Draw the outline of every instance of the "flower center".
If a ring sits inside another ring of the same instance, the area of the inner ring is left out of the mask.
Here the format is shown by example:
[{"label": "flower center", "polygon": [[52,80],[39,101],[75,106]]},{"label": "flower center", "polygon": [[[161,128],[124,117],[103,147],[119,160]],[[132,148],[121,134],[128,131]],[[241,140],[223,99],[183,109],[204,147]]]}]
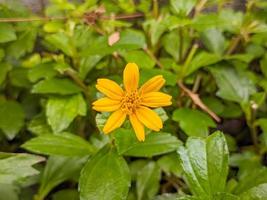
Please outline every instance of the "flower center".
[{"label": "flower center", "polygon": [[130,114],[134,113],[136,109],[139,105],[141,100],[137,90],[136,90],[134,91],[133,91],[129,93],[125,93],[124,97],[122,99],[122,104],[121,109],[128,114]]}]

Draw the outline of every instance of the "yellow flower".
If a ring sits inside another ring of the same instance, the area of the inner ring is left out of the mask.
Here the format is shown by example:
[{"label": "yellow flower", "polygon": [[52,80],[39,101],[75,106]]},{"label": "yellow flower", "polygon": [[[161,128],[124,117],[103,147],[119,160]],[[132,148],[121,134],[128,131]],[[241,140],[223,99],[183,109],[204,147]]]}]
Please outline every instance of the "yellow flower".
[{"label": "yellow flower", "polygon": [[155,131],[159,131],[162,127],[162,121],[160,117],[152,110],[149,108],[153,108],[171,105],[171,96],[163,93],[159,91],[165,82],[164,78],[160,75],[154,77],[149,80],[138,90],[139,76],[139,71],[138,66],[134,63],[128,63],[125,68],[123,74],[123,83],[125,91],[115,82],[111,80],[107,79],[98,79],[96,87],[99,91],[107,97],[105,97],[93,102],[93,109],[97,111],[104,112],[113,112],[108,119],[103,129],[103,133],[107,134],[116,129],[120,127],[128,115],[132,126],[139,141],[144,141],[145,137],[144,126]]}]

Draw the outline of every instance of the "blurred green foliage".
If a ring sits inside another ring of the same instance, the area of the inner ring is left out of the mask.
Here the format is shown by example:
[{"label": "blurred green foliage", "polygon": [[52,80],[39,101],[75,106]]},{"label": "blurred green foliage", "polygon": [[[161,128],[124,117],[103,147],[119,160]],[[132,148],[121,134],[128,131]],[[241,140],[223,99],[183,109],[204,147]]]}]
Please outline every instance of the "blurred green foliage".
[{"label": "blurred green foliage", "polygon": [[[87,0],[81,1],[51,0],[38,15],[30,11],[18,0],[0,2],[0,183],[0,200],[42,200],[46,199],[59,200],[215,200],[267,200],[267,116],[267,104],[266,100],[267,84],[267,6],[266,0],[249,0],[244,5],[239,2],[236,9],[230,4],[235,1],[219,0],[169,0],[164,1],[152,0],[139,1],[129,0]],[[146,141],[141,143],[136,140],[129,123],[107,136],[102,133],[102,127],[108,117],[108,113],[98,114],[91,109],[91,102],[101,95],[95,91],[96,78],[105,77],[121,83],[122,70],[127,62],[135,62],[140,66],[142,82],[155,75],[162,74],[167,81],[163,91],[173,96],[173,105],[165,109],[155,110],[164,121],[164,127],[160,133],[147,132]]]}]

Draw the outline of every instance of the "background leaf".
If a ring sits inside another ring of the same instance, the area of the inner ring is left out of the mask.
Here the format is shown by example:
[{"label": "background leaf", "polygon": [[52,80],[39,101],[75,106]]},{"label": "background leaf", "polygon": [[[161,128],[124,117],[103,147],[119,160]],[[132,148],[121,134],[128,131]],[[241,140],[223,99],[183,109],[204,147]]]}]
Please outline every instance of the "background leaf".
[{"label": "background leaf", "polygon": [[95,200],[99,199],[108,200],[115,200],[119,199],[123,200],[127,198],[127,196],[130,184],[130,174],[129,169],[125,160],[114,151],[114,149],[109,149],[108,147],[104,147],[94,156],[88,160],[81,173],[79,182],[80,198],[82,200]]}]

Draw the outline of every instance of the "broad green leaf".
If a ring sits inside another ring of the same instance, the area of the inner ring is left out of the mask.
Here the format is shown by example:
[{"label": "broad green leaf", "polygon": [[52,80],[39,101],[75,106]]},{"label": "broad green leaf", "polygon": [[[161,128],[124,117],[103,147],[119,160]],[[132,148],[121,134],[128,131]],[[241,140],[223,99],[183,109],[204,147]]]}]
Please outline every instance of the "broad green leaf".
[{"label": "broad green leaf", "polygon": [[79,71],[79,76],[83,79],[85,79],[87,75],[96,65],[102,58],[102,56],[98,55],[91,55],[93,56],[89,56],[81,59]]},{"label": "broad green leaf", "polygon": [[209,53],[203,51],[199,53],[192,59],[192,61],[191,62],[185,70],[185,75],[187,76],[199,69],[203,67],[211,65],[216,63],[222,60],[222,58],[218,55],[210,53]]},{"label": "broad green leaf", "polygon": [[140,170],[137,176],[136,184],[137,192],[137,200],[149,200],[153,198],[157,193],[159,189],[160,183],[161,174],[159,166],[154,162],[152,161],[145,166],[141,169]]},{"label": "broad green leaf", "polygon": [[7,23],[0,23],[0,43],[3,43],[12,41],[17,39],[15,31],[12,25],[11,25]]},{"label": "broad green leaf", "polygon": [[44,113],[42,113],[40,114],[33,117],[33,118],[28,125],[28,130],[34,134],[39,135],[51,133],[52,131],[51,127],[49,126],[46,120],[46,117]]},{"label": "broad green leaf", "polygon": [[102,55],[102,56],[106,55],[111,54],[115,51],[123,52],[127,50],[131,50],[140,49],[144,47],[145,45],[145,38],[143,33],[135,30],[131,30],[129,29],[120,33],[120,40],[112,46],[108,46],[108,39],[106,36],[98,37],[94,40],[92,42],[89,46],[82,51],[82,55],[86,57],[86,56],[93,55]]},{"label": "broad green leaf", "polygon": [[261,70],[265,77],[267,77],[267,57],[266,54],[260,62],[260,64]]},{"label": "broad green leaf", "polygon": [[107,147],[105,147],[98,152],[98,153],[88,160],[86,164],[82,170],[79,182],[80,199],[83,200],[126,200],[128,192],[130,185],[130,174],[129,169],[125,160],[120,156],[116,153],[115,149],[111,149]]},{"label": "broad green leaf", "polygon": [[64,133],[56,134],[58,135],[52,134],[47,134],[39,136],[27,141],[27,142],[21,146],[29,151],[41,154],[50,155],[72,156],[85,156],[94,153],[94,148],[86,141],[80,137],[70,133],[62,132]]},{"label": "broad green leaf", "polygon": [[85,162],[86,161],[84,157],[76,157],[70,158],[72,157],[51,156],[47,161],[44,171],[42,174],[41,178],[39,191],[37,196],[42,199],[44,199],[49,192],[58,185],[67,180],[72,179],[72,180],[79,177],[79,174],[81,169]]},{"label": "broad green leaf", "polygon": [[8,184],[0,183],[0,191],[1,197],[0,195],[0,200],[19,200],[18,192],[18,187],[16,185],[12,184]]},{"label": "broad green leaf", "polygon": [[139,142],[136,137],[134,131],[130,129],[126,129],[120,128],[121,129],[117,129],[114,133],[115,139],[115,143],[117,147],[119,154],[130,156],[139,157],[150,157],[163,154],[174,151],[181,145],[181,141],[180,141],[175,137],[170,134],[161,132],[153,132],[147,135],[145,141],[143,142]]},{"label": "broad green leaf", "polygon": [[16,58],[18,58],[25,55],[27,52],[31,52],[32,51],[35,44],[36,36],[37,36],[37,32],[35,28],[28,28],[31,30],[27,30],[19,34],[17,40],[14,41],[8,46],[6,55],[7,54]]},{"label": "broad green leaf", "polygon": [[114,49],[120,51],[128,50],[143,49],[141,48],[145,47],[146,43],[145,37],[143,32],[131,29],[129,29],[122,31],[120,34],[120,40],[116,43],[115,43],[113,47]]},{"label": "broad green leaf", "polygon": [[245,192],[241,194],[241,198],[239,199],[244,200],[263,200],[267,199],[267,183],[262,183],[264,184],[261,184],[252,188]]},{"label": "broad green leaf", "polygon": [[209,127],[216,127],[216,125],[212,119],[207,114],[200,111],[187,108],[179,108],[181,109],[176,109],[173,113],[172,119],[178,122],[182,130],[189,136],[207,136],[209,132]]},{"label": "broad green leaf", "polygon": [[141,83],[145,83],[148,80],[154,76],[158,75],[162,75],[166,81],[166,85],[173,86],[175,86],[176,85],[177,77],[175,74],[169,71],[161,69],[142,69],[141,74],[140,81]]},{"label": "broad green leaf", "polygon": [[61,190],[53,194],[52,200],[67,200],[65,199],[72,200],[79,200],[79,194],[77,190],[73,189],[63,189],[65,190]]},{"label": "broad green leaf", "polygon": [[5,51],[4,50],[0,48],[0,61],[2,61],[5,56]]},{"label": "broad green leaf", "polygon": [[141,169],[148,164],[149,160],[143,159],[140,159],[132,161],[129,165],[131,176],[131,181],[136,181],[138,173],[140,172],[140,168]]},{"label": "broad green leaf", "polygon": [[12,84],[12,85],[17,87],[29,89],[31,86],[31,84],[28,78],[28,69],[27,69],[20,67],[16,67],[18,68],[13,68],[9,73],[9,77]]},{"label": "broad green leaf", "polygon": [[7,74],[11,69],[12,68],[10,64],[6,63],[0,63],[0,85],[5,81]]},{"label": "broad green leaf", "polygon": [[179,197],[181,195],[169,193],[166,193],[161,195],[156,196],[153,200],[180,200]]},{"label": "broad green leaf", "polygon": [[165,155],[161,157],[161,158],[157,160],[157,163],[164,172],[165,173],[170,176],[172,174],[173,174],[178,177],[181,176],[182,171],[179,158],[178,157],[176,153],[171,153],[166,155]]},{"label": "broad green leaf", "polygon": [[50,62],[46,63],[42,63],[32,68],[28,73],[29,80],[32,82],[35,82],[41,79],[49,79],[53,77],[57,74],[57,72],[54,68],[54,63]]},{"label": "broad green leaf", "polygon": [[74,56],[75,52],[75,50],[73,46],[71,44],[69,37],[63,32],[59,32],[54,34],[48,35],[45,38],[45,40],[51,45],[55,48],[60,50],[64,52],[66,55],[70,56]]},{"label": "broad green leaf", "polygon": [[145,21],[143,25],[145,30],[149,33],[151,42],[151,43],[154,47],[158,42],[163,33],[168,29],[167,25],[166,24],[166,18],[161,18],[157,19],[153,19],[146,21]]},{"label": "broad green leaf", "polygon": [[215,66],[211,68],[209,68],[216,80],[219,90],[217,93],[218,96],[222,98],[230,101],[234,101],[238,103],[248,101],[250,95],[256,92],[255,86],[253,84],[249,78],[243,73],[237,71],[233,68],[224,66]]},{"label": "broad green leaf", "polygon": [[188,15],[193,8],[197,2],[197,0],[171,0],[170,3],[172,9],[176,14],[184,16]]},{"label": "broad green leaf", "polygon": [[5,134],[7,138],[11,140],[12,139],[16,136],[22,127],[24,123],[24,118],[25,116],[24,111],[20,104],[14,101],[7,101],[1,102],[0,100],[0,127]]},{"label": "broad green leaf", "polygon": [[125,59],[128,63],[134,62],[141,68],[151,69],[152,68],[155,66],[155,61],[142,50],[136,50],[134,51],[129,51],[125,53],[122,54]]},{"label": "broad green leaf", "polygon": [[68,95],[78,93],[82,90],[70,80],[68,79],[51,78],[51,79],[42,80],[33,86],[32,91],[33,93],[44,94],[55,94]]},{"label": "broad green leaf", "polygon": [[225,47],[225,40],[223,35],[222,32],[217,29],[211,28],[213,29],[208,29],[201,33],[201,39],[204,44],[208,50],[216,54],[221,55],[223,54]]},{"label": "broad green leaf", "polygon": [[53,131],[57,133],[60,132],[68,127],[73,120],[79,115],[81,116],[85,116],[87,111],[86,104],[81,94],[77,94],[77,95],[68,96],[64,97],[53,97],[49,98],[49,99],[46,106],[46,114],[49,125],[51,125]]},{"label": "broad green leaf", "polygon": [[9,184],[18,183],[28,177],[35,175],[39,173],[36,169],[31,166],[35,164],[44,161],[44,158],[39,156],[32,155],[23,153],[24,154],[13,154],[5,158],[0,158],[0,184]]},{"label": "broad green leaf", "polygon": [[257,167],[252,168],[247,168],[249,171],[239,178],[239,182],[237,186],[237,187],[234,188],[234,193],[237,194],[241,194],[261,184],[266,183],[267,183],[267,169],[264,167]]},{"label": "broad green leaf", "polygon": [[227,146],[226,141],[222,133],[218,131],[214,133],[205,139],[193,137],[189,137],[186,144],[186,147],[179,147],[178,152],[182,165],[183,169],[185,173],[186,180],[193,194],[206,200],[213,200],[212,196],[219,192],[224,192],[225,188],[226,180],[228,173],[228,150]]}]

